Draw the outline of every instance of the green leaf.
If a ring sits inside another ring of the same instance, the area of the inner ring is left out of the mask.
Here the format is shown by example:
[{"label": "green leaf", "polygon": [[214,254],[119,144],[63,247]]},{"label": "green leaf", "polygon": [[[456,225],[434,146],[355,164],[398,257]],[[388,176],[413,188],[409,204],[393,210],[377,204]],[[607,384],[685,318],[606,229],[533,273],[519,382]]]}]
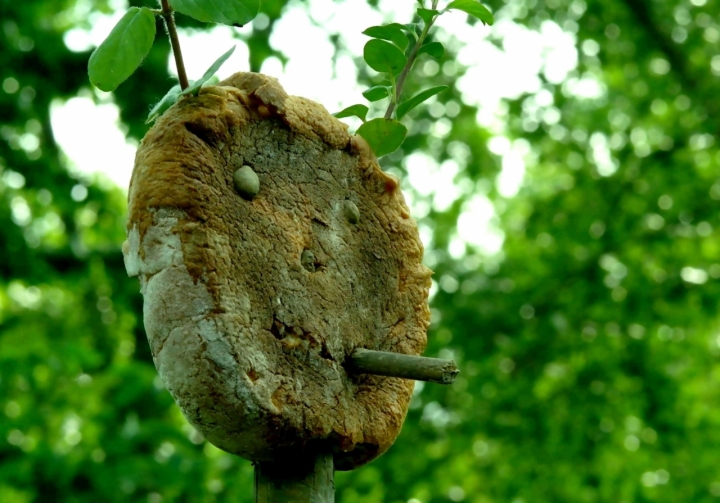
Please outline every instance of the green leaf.
[{"label": "green leaf", "polygon": [[146,121],[146,124],[152,122],[158,118],[174,104],[175,104],[181,95],[181,89],[179,84],[175,84],[166,94],[151,110]]},{"label": "green leaf", "polygon": [[368,111],[369,110],[367,106],[361,104],[357,104],[346,108],[339,112],[332,114],[337,118],[343,118],[348,117],[355,116],[359,118],[364,122],[365,122]]},{"label": "green leaf", "polygon": [[407,133],[407,128],[397,120],[381,118],[376,118],[365,123],[357,130],[357,134],[363,137],[368,143],[377,157],[393,152],[402,144]]},{"label": "green leaf", "polygon": [[397,117],[400,119],[414,108],[431,97],[448,89],[448,86],[436,86],[422,91],[416,95],[399,105],[397,109]]},{"label": "green leaf", "polygon": [[429,25],[434,17],[440,14],[439,10],[432,9],[418,8],[417,11],[418,16],[424,21],[425,25]]},{"label": "green leaf", "polygon": [[404,25],[400,25],[405,33],[405,35],[408,40],[408,46],[405,51],[406,57],[410,55],[416,44],[418,40],[419,34],[422,30],[420,29],[418,24],[410,23]]},{"label": "green leaf", "polygon": [[406,38],[408,39],[409,45],[405,52],[406,54],[411,51],[414,46],[417,42],[418,38],[415,34],[408,32],[406,32]]},{"label": "green leaf", "polygon": [[392,24],[381,26],[374,26],[369,28],[362,32],[364,34],[371,37],[390,41],[397,45],[401,50],[405,50],[410,42],[404,32],[404,28],[401,24],[393,23]]},{"label": "green leaf", "polygon": [[113,91],[138,68],[150,50],[155,36],[155,16],[149,9],[132,7],[119,21],[105,40],[95,50],[90,57],[88,65],[88,71],[90,82],[103,91]]},{"label": "green leaf", "polygon": [[402,70],[408,60],[403,53],[394,45],[382,40],[374,39],[367,42],[364,48],[364,58],[370,67],[379,72],[386,72],[395,75],[399,74]]},{"label": "green leaf", "polygon": [[416,40],[417,40],[418,36],[421,32],[422,31],[418,23],[410,23],[402,25],[403,29],[406,33],[410,35]]},{"label": "green leaf", "polygon": [[454,0],[446,7],[445,11],[454,9],[463,11],[464,12],[475,17],[487,25],[492,25],[494,22],[494,18],[491,12],[485,7],[475,0]]},{"label": "green leaf", "polygon": [[252,20],[257,16],[260,5],[260,0],[171,0],[172,7],[177,11],[204,22],[210,22],[236,26],[241,26],[246,24]]},{"label": "green leaf", "polygon": [[389,91],[388,87],[382,86],[376,86],[366,90],[362,94],[368,101],[373,102],[381,100],[389,95]]},{"label": "green leaf", "polygon": [[422,46],[419,50],[418,55],[425,53],[437,60],[439,60],[443,57],[444,53],[444,48],[441,43],[437,42],[431,42]]},{"label": "green leaf", "polygon": [[232,54],[237,46],[234,46],[217,59],[209,68],[202,77],[181,93],[184,94],[190,94],[197,95],[200,89],[208,80],[212,78],[222,65]]}]

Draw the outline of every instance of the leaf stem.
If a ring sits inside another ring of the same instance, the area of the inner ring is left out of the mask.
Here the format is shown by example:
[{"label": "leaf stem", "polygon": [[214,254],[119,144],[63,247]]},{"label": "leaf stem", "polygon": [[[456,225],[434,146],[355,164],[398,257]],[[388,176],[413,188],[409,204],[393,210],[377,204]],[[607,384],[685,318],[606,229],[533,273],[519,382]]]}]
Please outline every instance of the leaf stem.
[{"label": "leaf stem", "polygon": [[[392,99],[385,113],[384,118],[386,119],[390,119],[402,94],[402,91],[407,77],[413,65],[420,47],[421,48],[429,30],[437,17],[437,15],[425,26],[411,52],[408,58],[405,66],[399,75],[396,82],[394,85],[395,94],[394,99]],[[435,8],[438,0],[433,0],[433,8]]]},{"label": "leaf stem", "polygon": [[394,75],[390,72],[389,75],[392,87],[391,105],[396,104],[398,99],[397,88],[397,82]]},{"label": "leaf stem", "polygon": [[170,6],[168,0],[161,0],[162,9],[162,13],[168,32],[175,61],[178,74],[178,79],[182,91],[189,87],[189,83],[186,72],[174,18],[174,12]]}]

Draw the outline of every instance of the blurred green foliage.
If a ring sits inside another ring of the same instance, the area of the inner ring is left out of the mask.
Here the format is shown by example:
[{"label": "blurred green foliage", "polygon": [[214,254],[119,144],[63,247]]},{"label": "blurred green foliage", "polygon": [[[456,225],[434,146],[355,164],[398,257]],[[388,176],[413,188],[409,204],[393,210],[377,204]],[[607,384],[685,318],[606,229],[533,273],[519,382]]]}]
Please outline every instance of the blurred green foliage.
[{"label": "blurred green foliage", "polygon": [[[408,187],[417,207],[426,206],[418,222],[432,238],[426,252],[437,281],[427,355],[455,356],[464,372],[452,387],[426,386],[418,390],[400,438],[390,452],[368,466],[336,477],[338,502],[470,502],[474,503],[711,502],[720,498],[720,392],[718,312],[720,268],[718,204],[720,200],[718,82],[720,70],[718,0],[545,0],[488,1],[497,19],[538,30],[551,20],[575,37],[580,61],[564,83],[554,83],[541,74],[540,91],[502,102],[507,138],[524,151],[528,173],[518,195],[504,198],[496,187],[503,159],[487,148],[494,134],[477,125],[478,109],[462,101],[454,83],[467,70],[456,63],[457,45],[451,43],[439,66],[426,68],[423,84],[451,86],[435,104],[414,115],[404,149],[383,159],[386,167],[406,177],[402,156],[421,152],[440,162],[453,159],[462,168],[454,180],[464,190],[448,209]],[[124,238],[125,199],[121,190],[68,174],[67,161],[55,142],[50,122],[50,102],[87,92],[87,53],[71,53],[62,41],[65,30],[88,25],[87,12],[113,10],[105,0],[0,0],[0,391],[0,501],[4,503],[46,502],[252,502],[252,466],[205,443],[186,423],[156,376],[143,331],[137,281],[126,277],[119,248]],[[142,138],[148,107],[167,91],[168,43],[160,36],[139,73],[114,94],[130,137]],[[492,201],[505,242],[499,255],[485,256],[457,244],[457,219],[478,194]],[[265,29],[244,29],[253,71],[269,56],[284,58],[268,42],[275,21],[283,14],[284,0],[264,0],[262,9],[270,21]],[[579,97],[571,88],[578,81],[593,82],[602,90],[595,98]],[[379,85],[373,76],[361,73],[365,86]],[[502,48],[503,37],[493,34],[492,42]],[[181,27],[194,22],[178,15]]]}]

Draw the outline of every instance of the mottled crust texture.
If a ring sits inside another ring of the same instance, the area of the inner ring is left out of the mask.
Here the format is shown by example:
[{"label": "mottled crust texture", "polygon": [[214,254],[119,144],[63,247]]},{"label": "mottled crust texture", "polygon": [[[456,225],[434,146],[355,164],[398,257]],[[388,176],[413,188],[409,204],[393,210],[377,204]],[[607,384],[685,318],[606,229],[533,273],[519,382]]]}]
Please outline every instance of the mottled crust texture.
[{"label": "mottled crust texture", "polygon": [[[347,375],[343,362],[356,347],[418,355],[424,350],[429,316],[427,300],[431,272],[421,264],[423,249],[396,180],[381,171],[367,144],[313,101],[287,95],[275,79],[254,73],[239,73],[194,97],[185,98],[167,112],[148,133],[138,151],[129,193],[128,243],[123,247],[128,274],[139,276],[144,297],[144,324],[159,374],[189,421],[211,442],[223,450],[254,460],[270,460],[313,449],[332,450],[337,469],[353,469],[387,450],[401,430],[414,382],[384,377]],[[247,164],[259,175],[260,192],[251,202],[240,197],[233,187],[233,172]],[[348,217],[347,200],[357,205],[360,220]]]}]

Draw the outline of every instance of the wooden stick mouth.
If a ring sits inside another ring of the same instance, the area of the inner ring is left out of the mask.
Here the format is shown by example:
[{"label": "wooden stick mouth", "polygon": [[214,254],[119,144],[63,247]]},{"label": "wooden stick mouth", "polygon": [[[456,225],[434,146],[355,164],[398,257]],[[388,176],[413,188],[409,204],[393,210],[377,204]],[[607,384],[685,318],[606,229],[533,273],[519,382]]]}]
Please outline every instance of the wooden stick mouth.
[{"label": "wooden stick mouth", "polygon": [[358,348],[353,351],[348,360],[348,371],[355,374],[362,373],[432,382],[443,384],[451,384],[460,372],[454,360],[434,358]]}]

